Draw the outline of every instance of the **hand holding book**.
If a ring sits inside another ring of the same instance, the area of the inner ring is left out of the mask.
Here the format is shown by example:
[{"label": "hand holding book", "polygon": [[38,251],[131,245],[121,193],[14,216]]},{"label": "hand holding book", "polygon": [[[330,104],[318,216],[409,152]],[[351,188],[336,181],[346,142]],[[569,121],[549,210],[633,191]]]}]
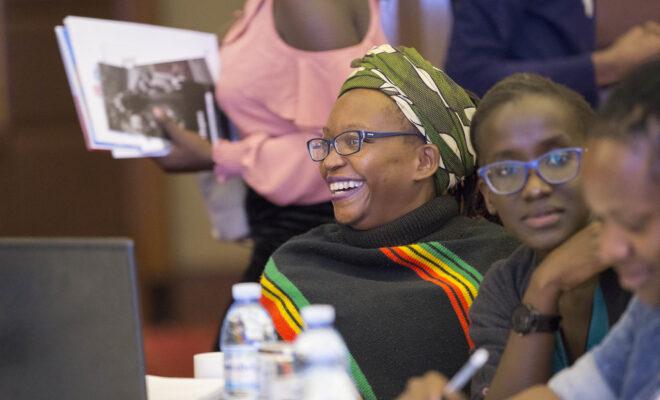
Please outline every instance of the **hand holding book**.
[{"label": "hand holding book", "polygon": [[[214,34],[143,24],[70,16],[65,18],[64,25],[56,27],[57,38],[88,149],[93,150],[111,150],[114,157],[147,157],[168,154],[171,144],[151,111],[157,106],[174,122],[206,139],[217,138],[216,106],[213,99],[214,85],[219,75],[219,59],[217,38]],[[191,147],[199,152],[200,146]],[[174,159],[182,157],[175,154]]]},{"label": "hand holding book", "polygon": [[170,151],[167,155],[160,157],[154,157],[153,160],[164,170],[168,172],[187,172],[205,170],[211,170],[213,167],[212,150],[211,143],[203,138],[197,133],[183,128],[178,124],[159,107],[155,107],[152,111],[155,120],[163,131],[165,135],[170,141]]}]

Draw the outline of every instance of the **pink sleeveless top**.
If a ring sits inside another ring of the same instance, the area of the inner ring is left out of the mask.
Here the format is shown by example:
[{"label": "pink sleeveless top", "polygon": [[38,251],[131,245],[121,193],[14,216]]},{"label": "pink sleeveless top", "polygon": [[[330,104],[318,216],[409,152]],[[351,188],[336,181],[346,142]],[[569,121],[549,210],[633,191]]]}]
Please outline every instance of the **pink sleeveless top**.
[{"label": "pink sleeveless top", "polygon": [[370,0],[370,26],[361,43],[349,47],[326,51],[304,51],[289,46],[277,34],[273,16],[273,0],[247,0],[242,15],[225,36],[220,49],[221,71],[216,94],[220,106],[238,129],[241,140],[233,142],[222,140],[213,147],[216,177],[221,181],[240,175],[250,187],[273,203],[280,205],[303,205],[319,203],[330,200],[330,192],[320,177],[318,165],[309,159],[305,141],[320,135],[343,82],[351,72],[350,61],[362,56],[373,46],[388,42],[381,27],[377,0]]}]

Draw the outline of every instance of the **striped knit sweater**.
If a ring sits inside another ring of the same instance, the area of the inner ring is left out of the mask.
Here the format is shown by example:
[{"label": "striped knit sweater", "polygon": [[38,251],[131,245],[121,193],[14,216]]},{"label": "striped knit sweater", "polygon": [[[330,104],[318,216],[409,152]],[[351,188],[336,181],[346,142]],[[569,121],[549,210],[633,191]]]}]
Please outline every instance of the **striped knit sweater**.
[{"label": "striped knit sweater", "polygon": [[364,399],[390,399],[401,393],[408,378],[435,369],[449,375],[454,374],[466,360],[473,345],[468,333],[468,310],[476,295],[483,273],[490,264],[509,255],[517,244],[500,227],[482,220],[473,220],[458,216],[457,204],[452,197],[438,197],[390,224],[368,231],[357,231],[339,224],[326,224],[292,239],[279,248],[270,259],[262,277],[262,301],[273,319],[279,335],[286,340],[293,340],[303,327],[299,310],[306,305],[314,303],[332,304],[336,310],[336,326],[344,338],[351,353],[352,374]]}]

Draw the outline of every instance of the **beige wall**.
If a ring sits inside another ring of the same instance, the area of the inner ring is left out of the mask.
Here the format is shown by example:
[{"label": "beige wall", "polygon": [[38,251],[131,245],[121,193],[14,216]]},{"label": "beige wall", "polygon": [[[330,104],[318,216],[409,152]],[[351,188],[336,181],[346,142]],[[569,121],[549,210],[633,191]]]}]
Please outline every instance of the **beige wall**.
[{"label": "beige wall", "polygon": [[[250,251],[249,244],[222,243],[213,239],[210,234],[210,225],[198,186],[195,174],[169,175],[167,179],[168,213],[170,231],[169,240],[172,257],[176,268],[195,271],[222,270],[235,272],[245,267]],[[244,0],[197,0],[193,1],[179,0],[157,0],[156,24],[217,33],[222,32],[232,20],[234,11],[241,8]]]},{"label": "beige wall", "polygon": [[188,272],[195,271],[223,271],[234,273],[245,267],[249,257],[251,248],[249,243],[238,243],[220,242],[213,239],[210,233],[210,224],[199,188],[195,174],[169,175],[166,184],[166,191],[168,198],[168,213],[170,249],[176,270],[184,269]]},{"label": "beige wall", "polygon": [[197,0],[193,1],[183,0],[157,0],[158,9],[156,15],[157,23],[177,27],[217,33],[222,33],[233,18],[234,11],[240,10],[245,0]]}]

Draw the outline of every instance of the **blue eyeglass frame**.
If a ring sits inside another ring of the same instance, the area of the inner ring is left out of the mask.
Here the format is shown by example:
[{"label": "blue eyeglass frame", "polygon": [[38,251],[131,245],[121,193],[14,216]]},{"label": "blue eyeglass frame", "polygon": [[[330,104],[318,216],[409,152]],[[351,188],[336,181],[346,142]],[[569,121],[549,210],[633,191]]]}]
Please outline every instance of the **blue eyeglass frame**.
[{"label": "blue eyeglass frame", "polygon": [[[362,130],[348,130],[341,133],[332,139],[316,138],[308,140],[307,143],[308,152],[313,161],[320,162],[324,160],[330,153],[332,147],[339,155],[346,156],[354,154],[360,151],[363,143],[365,139],[380,138],[399,136],[419,136],[425,143],[427,138],[418,132],[382,132]],[[359,135],[359,141],[357,150],[353,152],[345,154],[338,151],[335,145],[336,139],[345,134],[352,132],[357,132]],[[327,153],[322,159],[316,160],[312,157],[312,150],[310,147],[313,142],[319,141],[319,140],[326,144],[327,148]]]},{"label": "blue eyeglass frame", "polygon": [[[581,147],[568,147],[566,148],[559,148],[551,150],[536,158],[527,162],[515,160],[505,160],[492,163],[484,166],[478,169],[478,174],[486,183],[491,191],[499,195],[508,195],[518,193],[524,188],[528,181],[529,177],[529,171],[534,170],[539,178],[548,184],[552,185],[556,185],[568,182],[577,177],[581,168],[582,157],[586,149]],[[554,182],[548,180],[539,170],[539,162],[550,155],[559,151],[568,152],[577,154],[578,167],[574,176],[565,180]],[[524,178],[520,187],[514,191],[498,191],[493,185],[488,176],[488,171],[495,166],[504,165],[511,165],[522,166],[524,169]]]}]

